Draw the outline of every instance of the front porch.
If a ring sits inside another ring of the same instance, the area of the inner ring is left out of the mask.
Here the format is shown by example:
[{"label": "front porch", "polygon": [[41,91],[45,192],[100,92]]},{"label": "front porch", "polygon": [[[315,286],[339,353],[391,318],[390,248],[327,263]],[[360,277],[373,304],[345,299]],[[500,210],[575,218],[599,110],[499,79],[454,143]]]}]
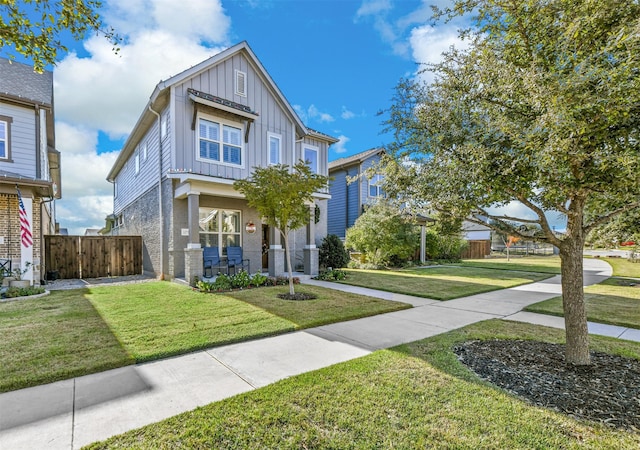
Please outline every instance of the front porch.
[{"label": "front porch", "polygon": [[[251,273],[261,272],[273,277],[288,276],[284,246],[280,232],[262,222],[256,210],[249,207],[241,194],[233,189],[231,179],[217,184],[188,181],[179,184],[174,190],[174,218],[183,217],[183,221],[175,220],[171,231],[174,237],[173,257],[176,262],[184,257],[184,279],[193,286],[195,279],[205,279],[203,259],[204,247],[217,247],[223,263],[227,258],[227,247],[240,247],[244,258],[248,259],[248,266]],[[293,269],[307,275],[317,275],[319,269],[316,242],[315,204],[309,207],[310,222],[307,226],[290,233],[291,262]],[[187,212],[183,216],[180,211]],[[176,277],[181,278],[177,272]]]}]

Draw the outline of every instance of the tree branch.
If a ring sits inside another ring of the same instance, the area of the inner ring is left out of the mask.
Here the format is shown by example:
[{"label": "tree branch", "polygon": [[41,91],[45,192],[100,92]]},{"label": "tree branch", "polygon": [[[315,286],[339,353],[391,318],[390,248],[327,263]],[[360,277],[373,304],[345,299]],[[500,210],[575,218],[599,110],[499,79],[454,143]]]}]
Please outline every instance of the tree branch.
[{"label": "tree branch", "polygon": [[613,217],[620,214],[630,210],[636,208],[640,207],[640,202],[636,202],[617,209],[605,215],[600,217],[587,226],[582,229],[586,235],[588,233],[598,226],[606,222]]}]

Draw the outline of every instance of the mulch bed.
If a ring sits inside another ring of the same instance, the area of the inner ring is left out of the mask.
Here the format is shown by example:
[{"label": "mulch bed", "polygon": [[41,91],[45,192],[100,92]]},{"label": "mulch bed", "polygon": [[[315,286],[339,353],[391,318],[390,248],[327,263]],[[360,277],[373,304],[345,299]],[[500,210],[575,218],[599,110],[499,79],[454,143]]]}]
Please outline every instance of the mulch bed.
[{"label": "mulch bed", "polygon": [[277,297],[281,299],[288,300],[300,301],[316,299],[317,295],[313,294],[303,293],[296,293],[292,295],[292,294],[287,293],[285,294],[278,294]]},{"label": "mulch bed", "polygon": [[472,341],[453,347],[458,359],[482,378],[536,405],[553,409],[578,418],[602,422],[614,427],[636,431],[640,430],[640,360],[591,351],[592,364],[588,367],[567,365],[564,360],[564,345],[533,341],[489,340],[485,341]]}]

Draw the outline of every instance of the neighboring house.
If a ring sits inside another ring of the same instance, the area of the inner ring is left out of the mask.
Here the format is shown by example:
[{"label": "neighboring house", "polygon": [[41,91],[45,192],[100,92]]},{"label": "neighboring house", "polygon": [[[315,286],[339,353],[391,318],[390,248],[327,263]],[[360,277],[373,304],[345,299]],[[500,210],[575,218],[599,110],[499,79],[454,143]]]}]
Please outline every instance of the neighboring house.
[{"label": "neighboring house", "polygon": [[464,259],[474,259],[483,258],[491,254],[491,229],[487,226],[465,220],[462,225],[463,238],[468,242],[467,250],[463,252],[462,257]]},{"label": "neighboring house", "polygon": [[84,236],[100,236],[100,229],[95,229],[87,228],[85,231]]},{"label": "neighboring house", "polygon": [[[28,268],[22,278],[39,283],[45,273],[44,236],[55,233],[55,209],[53,199],[60,199],[60,155],[55,146],[53,88],[53,74],[49,70],[39,74],[30,66],[0,58],[0,260],[11,260],[12,268]],[[21,194],[24,207],[23,216],[19,214],[18,188]],[[21,218],[26,229],[21,231]]]},{"label": "neighboring house", "polygon": [[[273,275],[285,274],[284,255],[279,233],[262,223],[259,215],[233,187],[234,180],[250,178],[253,167],[274,164],[292,165],[303,159],[318,173],[327,175],[328,149],[337,139],[306,127],[246,42],[242,42],[158,84],[107,177],[114,185],[114,206],[111,233],[118,235],[143,235],[143,270],[162,278],[184,278],[190,282],[202,274],[202,246],[218,246],[224,258],[227,246],[242,246],[244,257],[249,259],[251,272],[266,270]],[[317,246],[326,234],[328,191],[315,194],[314,204],[310,206],[310,225],[296,232],[292,244],[294,270],[304,265],[305,273],[317,273]],[[320,208],[319,221],[315,221],[316,207]]]},{"label": "neighboring house", "polygon": [[364,206],[374,201],[383,195],[379,182],[382,176],[377,174],[370,179],[363,175],[365,171],[378,163],[384,150],[380,148],[375,148],[351,156],[335,160],[329,163],[329,175],[333,178],[330,184],[330,191],[331,197],[328,202],[328,234],[334,234],[344,239],[346,235],[346,229],[350,228],[362,213]]}]

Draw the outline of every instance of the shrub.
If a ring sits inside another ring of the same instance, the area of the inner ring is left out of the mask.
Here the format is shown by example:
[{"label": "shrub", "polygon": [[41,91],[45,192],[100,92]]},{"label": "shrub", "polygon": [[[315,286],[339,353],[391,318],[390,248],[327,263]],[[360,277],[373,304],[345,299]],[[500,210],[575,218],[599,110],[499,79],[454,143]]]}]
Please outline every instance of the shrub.
[{"label": "shrub", "polygon": [[319,248],[319,263],[321,267],[330,268],[341,268],[346,266],[349,261],[349,256],[340,238],[334,234],[328,234],[323,240]]},{"label": "shrub", "polygon": [[258,287],[266,284],[268,280],[268,277],[260,273],[255,273],[251,278],[251,285]]},{"label": "shrub", "polygon": [[419,245],[419,233],[415,225],[408,220],[399,210],[383,203],[379,203],[371,206],[358,218],[353,226],[347,230],[346,246],[366,254],[367,262],[376,266],[383,266],[395,264],[408,259],[414,254]]},{"label": "shrub", "polygon": [[322,270],[319,274],[315,279],[319,280],[328,281],[338,281],[346,279],[347,273],[343,270],[335,269],[330,270]]},{"label": "shrub", "polygon": [[216,290],[215,286],[215,282],[211,282],[203,280],[199,280],[198,282],[197,280],[196,287],[202,292],[206,292],[206,293],[210,292],[214,292]]},{"label": "shrub", "polygon": [[231,287],[236,288],[242,289],[248,287],[251,281],[251,276],[245,271],[243,270],[230,277]]},{"label": "shrub", "polygon": [[219,274],[216,279],[213,283],[215,291],[216,290],[227,290],[231,289],[232,286],[231,279],[228,275],[224,274]]},{"label": "shrub", "polygon": [[45,289],[42,287],[32,286],[30,287],[20,288],[16,287],[12,287],[8,288],[4,295],[7,298],[15,298],[19,297],[35,295],[45,293]]}]

